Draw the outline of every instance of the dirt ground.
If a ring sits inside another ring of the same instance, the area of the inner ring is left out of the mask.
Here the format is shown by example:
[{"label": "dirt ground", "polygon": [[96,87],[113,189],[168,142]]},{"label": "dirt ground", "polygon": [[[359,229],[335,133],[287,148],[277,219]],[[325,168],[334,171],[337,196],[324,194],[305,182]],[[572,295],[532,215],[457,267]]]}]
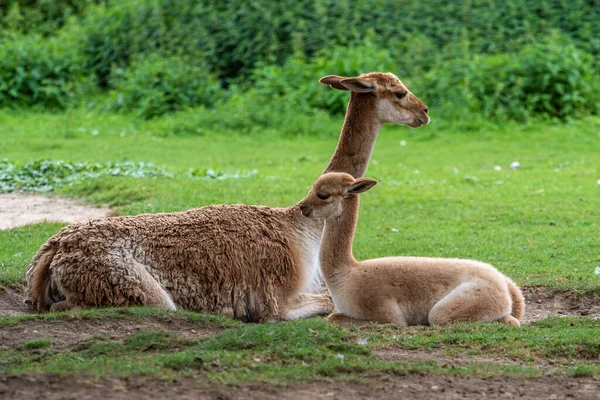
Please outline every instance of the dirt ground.
[{"label": "dirt ground", "polygon": [[428,376],[410,374],[405,376],[388,376],[359,383],[355,382],[315,382],[307,384],[282,385],[254,384],[237,387],[222,385],[207,384],[200,379],[182,378],[172,381],[159,381],[140,378],[125,380],[121,379],[93,380],[78,380],[59,378],[47,375],[35,375],[15,377],[0,376],[0,398],[15,399],[76,399],[80,400],[93,399],[166,399],[170,398],[185,399],[271,399],[275,400],[290,399],[386,399],[390,398],[423,399],[456,399],[475,398],[498,399],[563,399],[567,398],[582,399],[600,399],[600,378],[541,377],[528,379],[505,377],[496,377],[487,379]]},{"label": "dirt ground", "polygon": [[106,208],[100,208],[82,205],[76,201],[62,198],[28,194],[18,194],[10,193],[8,194],[0,194],[0,230],[4,230],[39,222],[65,222],[70,223],[89,220],[87,219],[107,217],[111,209]]},{"label": "dirt ground", "polygon": [[[361,399],[399,398],[416,399],[453,399],[476,398],[503,399],[519,398],[534,399],[600,399],[600,377],[582,378],[559,376],[531,378],[497,377],[486,379],[413,374],[402,376],[385,376],[361,382],[318,382],[280,386],[260,383],[235,387],[210,383],[202,378],[178,378],[172,381],[160,381],[147,378],[94,380],[89,378],[63,378],[42,374],[33,374],[22,376],[0,375],[0,399],[28,399],[33,398],[56,399],[161,399],[165,398],[202,399]],[[157,330],[171,331],[190,339],[202,339],[217,332],[198,328],[192,323],[179,320],[174,324],[167,319],[146,319],[142,321],[126,319],[91,320],[74,318],[57,321],[43,320],[24,321],[18,325],[0,328],[0,350],[19,348],[24,341],[40,338],[51,338],[55,349],[73,347],[95,335],[103,335],[114,340],[121,340],[140,331]],[[525,320],[529,322],[552,315],[573,316],[600,316],[600,298],[591,296],[576,297],[570,294],[553,292],[542,288],[526,288],[524,292],[528,308]],[[399,360],[420,361],[435,360],[452,365],[461,365],[474,360],[446,356],[423,351],[410,351],[399,349],[378,349],[372,354],[380,360],[395,361]],[[23,305],[23,294],[15,289],[0,291],[0,314],[13,315],[29,312]],[[505,359],[477,358],[477,362],[506,363]]]}]

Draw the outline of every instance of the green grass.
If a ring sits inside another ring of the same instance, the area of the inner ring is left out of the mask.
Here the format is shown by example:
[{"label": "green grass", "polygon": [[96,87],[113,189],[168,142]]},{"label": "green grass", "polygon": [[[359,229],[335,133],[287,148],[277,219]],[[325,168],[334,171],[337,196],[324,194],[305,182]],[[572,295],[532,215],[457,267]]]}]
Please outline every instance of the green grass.
[{"label": "green grass", "polygon": [[[600,293],[600,276],[593,272],[600,264],[597,234],[600,230],[600,120],[594,119],[568,124],[539,123],[526,125],[482,126],[478,123],[444,124],[433,117],[432,125],[414,130],[404,127],[386,126],[379,137],[367,176],[381,180],[380,185],[362,197],[360,220],[354,248],[358,258],[369,258],[387,255],[419,255],[472,258],[492,263],[522,285],[540,285],[561,290]],[[111,205],[121,214],[182,210],[213,203],[240,203],[286,206],[301,200],[324,167],[335,146],[342,120],[323,125],[329,131],[318,137],[295,137],[267,130],[262,134],[240,135],[230,132],[216,132],[199,137],[156,134],[154,122],[142,122],[124,117],[73,111],[66,115],[24,113],[0,111],[0,134],[3,144],[1,156],[16,164],[39,158],[94,162],[146,161],[175,174],[174,178],[101,177],[59,189],[58,194],[84,197],[87,201]],[[26,265],[40,244],[58,230],[59,225],[40,224],[0,233],[0,286],[17,286]],[[188,178],[187,171],[209,167],[229,173],[259,171],[256,175],[240,179]],[[514,172],[508,166],[518,160],[522,166]]]},{"label": "green grass", "polygon": [[42,339],[37,339],[26,341],[23,343],[22,348],[25,349],[30,350],[43,348],[48,347],[52,345],[53,341],[50,339],[40,338]]},{"label": "green grass", "polygon": [[174,320],[188,322],[200,328],[218,328],[222,329],[238,327],[244,325],[239,321],[233,320],[221,315],[209,315],[179,310],[175,313],[162,309],[139,307],[133,307],[131,308],[101,308],[75,311],[65,312],[57,312],[38,314],[32,314],[4,317],[0,317],[0,328],[4,328],[14,326],[26,321],[59,322],[63,320],[84,320],[95,321],[116,320],[143,321],[149,318],[161,320],[169,323]]},{"label": "green grass", "polygon": [[65,224],[51,223],[41,223],[4,231],[0,231],[0,286],[4,287],[9,286],[19,286],[24,277],[24,272],[26,267],[33,256],[39,248],[47,239],[58,231]]},{"label": "green grass", "polygon": [[[597,334],[600,321],[589,318],[570,319],[550,318],[523,329],[509,327],[494,323],[484,324],[462,324],[441,328],[420,327],[406,328],[373,325],[341,328],[317,318],[274,324],[243,324],[232,321],[227,329],[202,340],[185,338],[176,333],[160,331],[143,331],[117,341],[98,335],[64,348],[53,348],[49,338],[26,342],[21,348],[0,351],[0,373],[13,374],[44,372],[60,376],[126,377],[143,375],[161,379],[169,379],[176,376],[197,376],[207,380],[236,384],[252,382],[292,382],[333,379],[360,379],[386,374],[431,373],[458,376],[473,376],[514,375],[520,376],[561,375],[587,376],[600,374],[597,358],[600,353],[600,339]],[[380,361],[373,354],[374,350],[395,348],[422,351],[423,361]],[[189,318],[186,312],[169,312],[147,309],[132,310],[140,315],[168,315],[174,323]],[[109,321],[116,316],[113,310],[95,310],[95,315]],[[56,317],[60,319],[85,318],[86,313],[72,313]],[[198,316],[199,320],[206,319],[202,326],[214,325],[213,316]],[[31,351],[42,348],[47,351]]]}]

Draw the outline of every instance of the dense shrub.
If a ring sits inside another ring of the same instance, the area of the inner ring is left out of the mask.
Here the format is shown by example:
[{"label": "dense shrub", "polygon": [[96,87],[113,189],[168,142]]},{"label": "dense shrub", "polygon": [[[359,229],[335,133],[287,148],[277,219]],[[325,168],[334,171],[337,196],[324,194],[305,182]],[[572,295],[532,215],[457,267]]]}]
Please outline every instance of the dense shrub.
[{"label": "dense shrub", "polygon": [[45,40],[38,36],[29,36],[25,37],[15,37],[11,40],[0,43],[0,107],[7,106],[40,106],[52,108],[63,108],[68,105],[73,94],[79,91],[82,77],[81,63],[77,49],[58,39]]},{"label": "dense shrub", "polygon": [[[106,5],[94,7],[83,19],[85,50],[89,58],[88,66],[96,72],[102,84],[107,84],[112,65],[126,67],[135,55],[158,51],[171,55],[185,54],[192,58],[199,53],[223,80],[249,74],[258,62],[282,63],[295,52],[309,58],[336,45],[352,45],[362,40],[365,32],[373,29],[375,43],[382,48],[387,48],[395,59],[409,59],[421,66],[433,65],[438,56],[434,50],[466,43],[457,51],[475,53],[493,53],[511,52],[531,43],[555,28],[572,37],[577,46],[596,56],[600,55],[600,7],[597,0],[547,0],[531,1],[523,0],[458,2],[443,0],[399,3],[395,0],[283,0],[275,2],[269,0],[243,1],[152,0],[108,1]],[[405,43],[417,36],[428,51],[423,52],[419,46],[405,47]]]},{"label": "dense shrub", "polygon": [[59,28],[65,24],[69,17],[82,15],[91,4],[99,2],[103,0],[2,0],[0,3],[0,26],[14,33],[36,33],[44,35],[53,33]]},{"label": "dense shrub", "polygon": [[556,37],[526,47],[518,53],[487,56],[478,56],[446,63],[428,72],[421,81],[425,95],[425,100],[430,102],[430,106],[446,103],[454,108],[464,106],[475,112],[492,118],[521,120],[535,114],[563,119],[598,112],[600,97],[600,83],[595,77],[592,56],[578,49],[563,39]]},{"label": "dense shrub", "polygon": [[360,44],[346,47],[336,46],[330,49],[321,51],[315,58],[308,60],[302,55],[297,53],[281,66],[275,64],[261,63],[249,79],[254,83],[250,90],[255,98],[249,104],[270,102],[274,99],[276,103],[284,102],[294,107],[297,112],[307,112],[311,108],[323,109],[331,113],[341,114],[345,111],[348,100],[348,92],[334,90],[319,84],[318,80],[325,75],[357,76],[362,73],[372,71],[398,71],[398,66],[388,50],[379,48],[372,42],[372,35],[368,35]]},{"label": "dense shrub", "polygon": [[112,95],[112,108],[123,111],[132,112],[144,118],[148,119],[183,108],[201,105],[211,105],[217,100],[220,89],[218,81],[207,72],[207,68],[200,67],[180,57],[172,57],[164,58],[156,54],[154,54],[146,58],[133,63],[130,68],[115,75],[113,85],[115,89]]}]

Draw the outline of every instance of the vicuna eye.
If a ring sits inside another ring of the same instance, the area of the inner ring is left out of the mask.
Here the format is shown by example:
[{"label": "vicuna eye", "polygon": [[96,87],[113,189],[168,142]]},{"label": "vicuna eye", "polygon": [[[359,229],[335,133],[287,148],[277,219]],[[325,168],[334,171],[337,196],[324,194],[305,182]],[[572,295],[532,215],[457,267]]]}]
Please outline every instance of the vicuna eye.
[{"label": "vicuna eye", "polygon": [[398,99],[403,99],[406,95],[408,93],[404,92],[396,92],[395,94]]},{"label": "vicuna eye", "polygon": [[317,197],[322,200],[325,200],[329,198],[330,196],[331,195],[321,194],[317,194]]}]

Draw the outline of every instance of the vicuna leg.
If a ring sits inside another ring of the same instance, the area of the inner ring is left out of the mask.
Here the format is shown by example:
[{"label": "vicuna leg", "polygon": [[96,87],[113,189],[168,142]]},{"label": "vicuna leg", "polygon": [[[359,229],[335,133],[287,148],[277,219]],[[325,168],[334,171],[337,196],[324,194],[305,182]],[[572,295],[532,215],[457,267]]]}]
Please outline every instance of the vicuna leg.
[{"label": "vicuna leg", "polygon": [[335,313],[330,314],[327,318],[327,322],[333,323],[336,324],[351,324],[360,325],[370,322],[368,321],[356,319],[345,315],[344,314],[335,312]]},{"label": "vicuna leg", "polygon": [[512,320],[508,319],[511,308],[511,301],[509,295],[502,285],[498,285],[493,282],[478,280],[474,280],[460,285],[434,305],[430,312],[428,317],[430,325],[448,325],[456,322],[479,321],[497,321],[512,325]]},{"label": "vicuna leg", "polygon": [[72,308],[69,305],[67,300],[63,300],[52,304],[50,307],[50,312],[57,312],[70,310]]},{"label": "vicuna leg", "polygon": [[507,316],[499,319],[496,321],[510,326],[514,326],[519,327],[520,325],[520,321],[511,315],[509,315]]},{"label": "vicuna leg", "polygon": [[318,294],[299,294],[296,298],[292,299],[282,314],[282,319],[287,320],[292,320],[314,316],[327,314],[333,311],[334,306],[332,301],[328,295]]},{"label": "vicuna leg", "polygon": [[91,267],[85,275],[73,270],[61,270],[58,277],[61,290],[66,296],[67,308],[62,304],[56,303],[53,309],[66,309],[76,307],[101,306],[145,306],[165,308],[175,310],[176,307],[170,296],[154,277],[150,274],[144,265],[134,260],[113,260],[114,263]]}]

